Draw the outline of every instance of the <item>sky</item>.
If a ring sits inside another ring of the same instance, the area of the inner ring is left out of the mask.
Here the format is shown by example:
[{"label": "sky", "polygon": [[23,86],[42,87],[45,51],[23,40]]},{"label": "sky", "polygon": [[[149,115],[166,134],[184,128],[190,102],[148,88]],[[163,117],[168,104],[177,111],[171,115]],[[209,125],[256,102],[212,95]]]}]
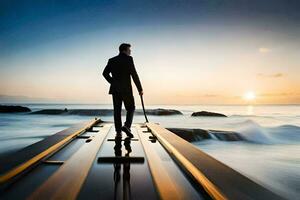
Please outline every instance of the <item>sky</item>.
[{"label": "sky", "polygon": [[[102,72],[109,58],[118,54],[119,43],[126,42],[132,44],[132,56],[144,90],[144,96],[146,104],[300,104],[300,11],[300,2],[296,0],[191,0],[186,1],[180,0],[126,1],[122,0],[84,1],[64,1],[1,0],[0,8],[0,102],[88,103],[106,104],[113,101],[108,93],[109,85],[102,76]],[[137,87],[133,87],[134,94],[138,105]]]}]

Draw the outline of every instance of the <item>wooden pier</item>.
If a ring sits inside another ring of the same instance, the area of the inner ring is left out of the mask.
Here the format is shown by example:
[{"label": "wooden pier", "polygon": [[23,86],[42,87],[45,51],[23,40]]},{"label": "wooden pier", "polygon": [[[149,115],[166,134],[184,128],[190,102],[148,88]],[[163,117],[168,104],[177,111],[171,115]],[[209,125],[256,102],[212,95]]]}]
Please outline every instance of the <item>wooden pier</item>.
[{"label": "wooden pier", "polygon": [[85,123],[77,124],[16,152],[0,158],[0,199],[173,199],[271,199],[273,200],[283,198],[258,184],[203,152],[190,143],[157,124],[153,123],[147,123],[133,124],[132,129],[134,138],[127,138],[123,132],[123,138],[115,138],[113,122],[103,122],[99,118]]}]

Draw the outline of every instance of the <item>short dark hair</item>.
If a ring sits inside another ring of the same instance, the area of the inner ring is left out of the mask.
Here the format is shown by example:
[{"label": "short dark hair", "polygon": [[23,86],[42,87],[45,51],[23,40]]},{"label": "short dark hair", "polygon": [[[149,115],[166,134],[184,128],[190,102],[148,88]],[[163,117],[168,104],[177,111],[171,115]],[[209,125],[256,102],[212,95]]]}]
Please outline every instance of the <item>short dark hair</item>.
[{"label": "short dark hair", "polygon": [[119,52],[120,52],[127,50],[130,46],[131,48],[131,45],[127,43],[122,43],[119,47]]}]

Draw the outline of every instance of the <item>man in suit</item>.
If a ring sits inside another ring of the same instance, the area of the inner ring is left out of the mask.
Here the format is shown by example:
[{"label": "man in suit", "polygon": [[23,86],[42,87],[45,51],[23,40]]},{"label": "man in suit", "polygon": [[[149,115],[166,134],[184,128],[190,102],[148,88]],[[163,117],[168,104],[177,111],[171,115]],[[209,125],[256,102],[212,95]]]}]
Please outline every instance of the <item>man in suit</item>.
[{"label": "man in suit", "polygon": [[[137,73],[134,64],[133,59],[130,55],[131,53],[130,44],[123,43],[119,47],[119,55],[109,59],[107,64],[103,72],[104,77],[110,84],[109,94],[112,94],[114,111],[114,118],[115,128],[117,136],[121,136],[121,131],[124,131],[128,137],[133,137],[130,129],[132,122],[135,109],[135,104],[132,89],[131,81],[131,77],[132,77],[140,95],[143,95],[143,90]],[[121,115],[122,105],[123,101],[127,112],[126,115],[126,120],[123,127],[122,124]]]}]

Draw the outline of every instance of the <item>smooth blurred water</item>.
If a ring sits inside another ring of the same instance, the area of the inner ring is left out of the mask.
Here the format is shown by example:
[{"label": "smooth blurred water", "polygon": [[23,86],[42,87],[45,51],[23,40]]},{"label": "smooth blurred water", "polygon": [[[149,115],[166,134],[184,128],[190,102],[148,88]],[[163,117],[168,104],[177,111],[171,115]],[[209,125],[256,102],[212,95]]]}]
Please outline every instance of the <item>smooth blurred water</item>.
[{"label": "smooth blurred water", "polygon": [[211,140],[204,141],[195,143],[196,146],[213,157],[220,161],[245,175],[256,182],[257,182],[282,196],[289,199],[299,199],[300,179],[300,148],[299,144],[282,144],[270,145],[242,142],[227,142]]},{"label": "smooth blurred water", "polygon": [[[250,178],[288,199],[297,199],[300,195],[300,106],[296,105],[248,106],[198,105],[193,106],[171,105],[151,105],[146,108],[167,108],[180,110],[184,115],[166,116],[148,116],[150,121],[159,123],[165,127],[197,128],[206,129],[235,131],[241,134],[247,140],[242,142],[234,142],[220,141],[212,139],[194,143],[197,147],[231,167],[239,171]],[[84,121],[93,120],[92,116],[84,116],[68,115],[64,116],[56,115],[5,114],[0,114],[0,155],[10,151],[14,151],[36,142],[63,129],[67,128],[73,124]],[[55,104],[27,104],[26,106],[30,108],[34,111],[42,109],[112,109],[112,105],[85,105],[75,104],[71,105]],[[191,117],[192,112],[203,110],[222,113],[228,116],[227,118],[211,117]],[[133,122],[145,122],[144,117],[140,115],[136,115]],[[104,120],[109,121],[113,120],[112,116],[97,116]],[[137,109],[142,108],[137,104]],[[123,123],[126,117],[123,116]]]}]

